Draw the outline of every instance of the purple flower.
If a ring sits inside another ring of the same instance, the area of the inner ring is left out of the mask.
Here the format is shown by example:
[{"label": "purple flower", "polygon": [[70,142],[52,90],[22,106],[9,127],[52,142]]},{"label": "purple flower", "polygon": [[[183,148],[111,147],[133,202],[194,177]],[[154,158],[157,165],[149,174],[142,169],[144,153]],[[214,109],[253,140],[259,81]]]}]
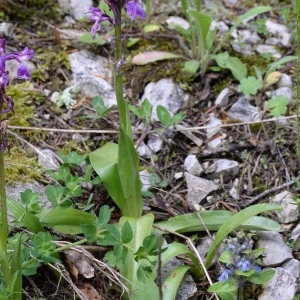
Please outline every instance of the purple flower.
[{"label": "purple flower", "polygon": [[242,258],[237,265],[237,266],[240,270],[244,272],[249,271],[250,267],[250,265],[251,265],[249,261],[244,258]]},{"label": "purple flower", "polygon": [[29,80],[30,78],[30,74],[25,64],[22,63],[22,61],[29,60],[33,57],[34,53],[34,51],[26,47],[23,51],[18,52],[16,51],[6,54],[5,50],[5,46],[6,42],[5,39],[0,39],[0,89],[2,89],[9,84],[9,75],[5,68],[6,61],[11,60],[15,60],[20,63],[20,64],[17,70],[17,74],[20,79],[24,79]]},{"label": "purple flower", "polygon": [[130,0],[126,5],[127,10],[127,14],[130,16],[131,20],[133,20],[137,17],[141,17],[139,18],[144,19],[146,18],[146,14],[144,10],[143,9],[142,5],[137,1],[139,0]]},{"label": "purple flower", "polygon": [[224,270],[218,279],[219,281],[223,281],[228,280],[230,274],[232,274],[232,271],[227,269],[224,269]]},{"label": "purple flower", "polygon": [[101,23],[107,20],[108,21],[113,24],[114,24],[114,20],[109,16],[108,15],[103,13],[100,8],[95,7],[91,7],[87,13],[91,14],[89,18],[90,20],[94,22],[94,24],[91,29],[92,38],[95,39],[96,32],[100,30],[100,23]]}]

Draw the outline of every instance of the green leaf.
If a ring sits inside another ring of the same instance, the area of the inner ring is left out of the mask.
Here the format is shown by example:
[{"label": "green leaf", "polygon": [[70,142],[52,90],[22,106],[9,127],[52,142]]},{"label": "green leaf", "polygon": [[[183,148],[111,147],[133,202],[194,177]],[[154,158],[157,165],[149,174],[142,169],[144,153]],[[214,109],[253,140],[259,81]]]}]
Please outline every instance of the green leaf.
[{"label": "green leaf", "polygon": [[271,65],[270,63],[268,70],[265,75],[265,78],[267,78],[270,73],[271,73],[282,65],[286,63],[297,59],[297,56],[288,56],[284,57],[275,62],[274,61]]},{"label": "green leaf", "polygon": [[177,267],[173,270],[173,271],[164,282],[162,290],[163,294],[163,299],[166,300],[172,300],[176,298],[176,295],[179,287],[186,273],[190,268],[190,267],[185,265],[181,265]]},{"label": "green leaf", "polygon": [[92,103],[93,107],[99,115],[100,118],[104,116],[114,108],[112,107],[108,108],[106,107],[104,102],[102,98],[98,96],[96,96],[92,99]]},{"label": "green leaf", "polygon": [[265,284],[270,280],[272,279],[275,274],[275,270],[265,269],[263,271],[257,272],[248,278],[246,279],[249,281],[255,284]]},{"label": "green leaf", "polygon": [[191,33],[189,29],[186,29],[179,25],[174,23],[170,23],[169,25],[168,23],[168,27],[169,29],[177,31],[182,37],[186,39],[187,42],[190,42],[191,40]]},{"label": "green leaf", "polygon": [[[57,154],[62,160],[64,163],[65,164],[72,164],[77,166],[81,166],[85,161],[85,158],[77,153],[78,152],[72,151],[67,154],[61,151],[60,150]],[[68,167],[67,175],[68,174],[70,174],[70,171]]]},{"label": "green leaf", "polygon": [[226,263],[224,264],[231,262],[233,257],[233,255],[231,251],[227,250],[226,250],[224,251],[223,251],[218,260],[221,262]]},{"label": "green leaf", "polygon": [[95,39],[93,39],[91,33],[84,33],[79,39],[79,41],[88,44],[92,44],[103,45],[107,44],[107,42],[101,35],[97,34],[96,33]]},{"label": "green leaf", "polygon": [[97,223],[98,226],[102,226],[108,223],[111,217],[111,214],[113,210],[114,212],[114,208],[109,208],[109,206],[107,205],[101,206],[98,218]]},{"label": "green leaf", "polygon": [[103,183],[109,194],[113,200],[120,209],[122,213],[125,211],[126,202],[121,183],[117,164],[118,160],[118,145],[114,143],[109,142],[105,144],[105,145],[89,154],[90,161],[93,167],[96,172],[100,177]]},{"label": "green leaf", "polygon": [[214,56],[214,58],[219,67],[223,68],[224,69],[229,69],[237,80],[240,81],[247,76],[247,69],[246,67],[239,58],[235,57],[231,57],[227,52],[225,52]]},{"label": "green leaf", "polygon": [[129,222],[127,220],[122,227],[121,234],[121,239],[122,243],[127,244],[125,243],[129,243],[132,240],[133,236],[133,232]]},{"label": "green leaf", "polygon": [[48,226],[52,226],[56,230],[63,233],[70,234],[77,234],[82,233],[81,225],[86,224],[92,224],[95,220],[95,216],[89,213],[83,211],[70,208],[64,208],[59,207],[52,209],[46,209],[37,215],[40,221]]},{"label": "green leaf", "polygon": [[140,180],[139,171],[139,158],[138,156],[132,140],[125,132],[121,126],[119,130],[120,134],[119,136],[118,159],[118,169],[121,185],[125,199],[124,203],[122,203],[122,215],[138,218],[142,215],[142,200],[141,193],[142,185]]},{"label": "green leaf", "polygon": [[239,87],[239,90],[245,94],[246,95],[256,95],[258,90],[262,88],[263,86],[263,81],[258,79],[253,76],[249,76],[251,77],[243,78],[241,79]]},{"label": "green leaf", "polygon": [[[188,15],[192,16],[194,20],[196,25],[195,28],[197,33],[198,39],[197,45],[198,44],[199,45],[200,55],[203,56],[206,48],[206,41],[207,36],[212,20],[212,18],[208,15],[202,13],[196,10],[190,9],[187,10]],[[201,57],[196,57],[199,58]]]},{"label": "green leaf", "polygon": [[12,214],[17,221],[19,223],[20,223],[30,231],[34,233],[41,232],[39,231],[44,231],[44,229],[42,225],[38,219],[35,215],[31,213],[26,211],[18,202],[8,197],[7,198],[7,203],[8,209]]},{"label": "green leaf", "polygon": [[255,215],[268,211],[281,209],[280,205],[270,204],[256,204],[245,209],[234,215],[222,225],[216,233],[214,241],[208,251],[205,264],[208,269],[211,264],[211,262],[215,255],[220,245],[227,235],[234,230],[244,221]]},{"label": "green leaf", "polygon": [[196,74],[200,66],[200,61],[196,60],[189,60],[184,63],[184,67],[185,71],[186,71],[191,74],[194,75]]},{"label": "green leaf", "polygon": [[168,109],[161,105],[158,105],[156,109],[157,116],[159,120],[162,124],[166,126],[170,126],[172,123],[172,117]]},{"label": "green leaf", "polygon": [[[221,210],[217,211],[207,211],[196,213],[180,215],[175,217],[169,218],[168,220],[155,223],[160,227],[167,229],[165,230],[175,231],[180,233],[191,232],[204,231],[207,229],[211,231],[216,231],[227,221],[234,215],[228,211]],[[280,225],[276,222],[268,218],[254,216],[244,221],[236,228],[239,230],[271,230],[275,231],[280,229]],[[201,217],[199,219],[198,213]],[[202,225],[202,221],[204,225]]]},{"label": "green leaf", "polygon": [[12,290],[14,294],[14,298],[15,300],[22,299],[22,276],[21,267],[22,263],[21,246],[21,240],[22,236],[20,234],[14,246],[11,261],[11,274],[13,274],[14,280]]},{"label": "green leaf", "polygon": [[132,59],[132,63],[138,65],[144,65],[162,60],[180,58],[184,58],[180,55],[178,55],[173,53],[161,51],[147,51],[149,52],[145,52],[135,55]]},{"label": "green leaf", "polygon": [[214,293],[212,292],[214,292],[218,294],[222,300],[230,300],[237,299],[237,292],[238,288],[235,281],[231,280],[224,280],[226,281],[217,282],[212,285],[208,288],[208,292]]},{"label": "green leaf", "polygon": [[285,97],[280,95],[281,96],[277,96],[271,99],[267,102],[268,108],[270,111],[270,115],[271,115],[275,117],[279,117],[284,115],[287,109],[287,105],[289,104],[289,99]]}]

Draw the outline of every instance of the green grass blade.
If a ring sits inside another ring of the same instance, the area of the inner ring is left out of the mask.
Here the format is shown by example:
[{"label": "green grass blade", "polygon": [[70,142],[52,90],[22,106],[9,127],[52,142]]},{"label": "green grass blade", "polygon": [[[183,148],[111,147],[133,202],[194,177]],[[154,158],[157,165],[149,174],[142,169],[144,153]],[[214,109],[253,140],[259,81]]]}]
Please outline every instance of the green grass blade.
[{"label": "green grass blade", "polygon": [[163,284],[163,299],[166,300],[174,300],[176,297],[177,292],[180,285],[186,273],[190,268],[190,267],[185,265],[181,265],[177,267],[176,267]]},{"label": "green grass blade", "polygon": [[273,210],[276,210],[282,208],[278,205],[272,204],[256,204],[245,209],[234,215],[222,225],[216,234],[214,241],[211,246],[209,250],[207,255],[205,264],[207,268],[209,268],[214,257],[220,245],[229,233],[238,228],[239,225],[251,217],[261,213]]}]

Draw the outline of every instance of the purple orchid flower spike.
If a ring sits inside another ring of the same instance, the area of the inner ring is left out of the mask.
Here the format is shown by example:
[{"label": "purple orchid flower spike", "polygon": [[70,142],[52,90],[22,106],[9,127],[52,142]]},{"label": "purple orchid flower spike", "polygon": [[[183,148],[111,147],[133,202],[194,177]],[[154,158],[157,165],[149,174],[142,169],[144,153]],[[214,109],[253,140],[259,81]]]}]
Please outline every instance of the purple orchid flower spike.
[{"label": "purple orchid flower spike", "polygon": [[133,20],[137,17],[142,18],[140,19],[144,19],[146,18],[146,14],[141,4],[136,0],[132,0],[128,2],[127,2],[126,6],[127,10],[127,14],[129,15],[131,20]]},{"label": "purple orchid flower spike", "polygon": [[0,89],[2,89],[9,84],[9,75],[7,71],[5,69],[6,61],[11,60],[15,60],[20,63],[20,64],[17,70],[17,76],[21,79],[29,80],[30,78],[30,74],[25,64],[22,63],[22,61],[31,60],[34,54],[34,51],[26,47],[23,51],[16,51],[6,54],[5,47],[6,42],[5,39],[0,39]]},{"label": "purple orchid flower spike", "polygon": [[89,20],[95,22],[91,29],[92,38],[95,39],[96,32],[100,30],[100,23],[105,21],[109,21],[112,25],[120,24],[121,20],[121,12],[122,8],[126,5],[127,13],[133,21],[137,17],[142,19],[146,18],[146,14],[142,6],[138,0],[104,0],[109,7],[112,12],[113,12],[114,18],[111,17],[105,13],[100,9],[96,7],[91,7],[87,13],[92,15],[90,15]]},{"label": "purple orchid flower spike", "polygon": [[102,12],[101,9],[100,9],[96,7],[91,7],[87,13],[91,14],[89,18],[91,22],[92,21],[95,22],[91,29],[92,38],[95,39],[96,32],[100,30],[100,23],[105,22],[103,21],[108,21],[113,24],[114,24],[114,20],[108,15]]}]

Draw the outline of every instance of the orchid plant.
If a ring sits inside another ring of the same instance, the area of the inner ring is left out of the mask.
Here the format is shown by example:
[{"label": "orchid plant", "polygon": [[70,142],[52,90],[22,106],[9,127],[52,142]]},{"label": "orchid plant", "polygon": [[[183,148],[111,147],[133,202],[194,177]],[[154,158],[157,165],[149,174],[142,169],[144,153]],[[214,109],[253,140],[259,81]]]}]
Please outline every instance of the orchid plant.
[{"label": "orchid plant", "polygon": [[21,262],[20,249],[21,241],[20,239],[15,243],[14,254],[11,258],[7,250],[8,227],[7,206],[5,189],[4,152],[8,145],[8,140],[6,134],[7,122],[9,122],[2,117],[10,112],[13,112],[14,106],[14,102],[6,93],[6,88],[9,84],[9,74],[6,70],[6,63],[10,60],[16,60],[19,64],[17,71],[17,76],[21,79],[30,80],[30,74],[26,66],[23,62],[24,61],[32,59],[34,51],[26,47],[23,51],[18,52],[18,51],[7,53],[5,48],[6,44],[6,39],[0,39],[0,209],[1,213],[0,232],[0,259],[1,273],[2,277],[0,282],[4,282],[7,295],[8,295],[6,299],[22,299],[22,283]]}]

